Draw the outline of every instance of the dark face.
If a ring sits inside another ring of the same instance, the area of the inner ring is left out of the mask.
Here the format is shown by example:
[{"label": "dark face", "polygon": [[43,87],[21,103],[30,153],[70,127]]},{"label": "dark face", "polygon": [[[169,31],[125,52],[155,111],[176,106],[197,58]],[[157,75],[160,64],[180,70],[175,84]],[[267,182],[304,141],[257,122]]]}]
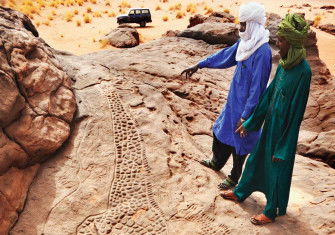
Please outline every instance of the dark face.
[{"label": "dark face", "polygon": [[281,57],[282,58],[286,58],[290,47],[290,43],[283,37],[278,36],[278,38],[276,44],[279,49],[279,53]]},{"label": "dark face", "polygon": [[240,22],[240,29],[239,30],[240,32],[244,32],[246,29],[246,22]]}]

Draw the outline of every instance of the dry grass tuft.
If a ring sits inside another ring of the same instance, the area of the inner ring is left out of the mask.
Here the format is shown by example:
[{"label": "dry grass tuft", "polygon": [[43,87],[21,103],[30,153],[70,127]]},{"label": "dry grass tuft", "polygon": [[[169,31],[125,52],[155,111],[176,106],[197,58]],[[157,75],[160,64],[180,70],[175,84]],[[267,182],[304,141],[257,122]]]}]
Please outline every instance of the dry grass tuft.
[{"label": "dry grass tuft", "polygon": [[47,26],[50,26],[50,22],[47,20],[48,21],[44,21],[43,24]]},{"label": "dry grass tuft", "polygon": [[212,13],[213,13],[213,9],[212,8],[208,8],[205,14],[208,15]]},{"label": "dry grass tuft", "polygon": [[68,11],[67,13],[66,11],[65,20],[68,22],[72,21],[72,19],[74,15],[72,12]]},{"label": "dry grass tuft", "polygon": [[107,15],[110,17],[115,17],[117,15],[113,12],[112,12]]},{"label": "dry grass tuft", "polygon": [[169,11],[180,11],[182,7],[182,4],[180,3],[178,3],[169,7]]},{"label": "dry grass tuft", "polygon": [[313,24],[314,27],[318,27],[322,18],[320,15],[316,15],[318,16],[315,16]]},{"label": "dry grass tuft", "polygon": [[184,17],[184,13],[182,11],[178,11],[176,15],[176,18],[179,19],[183,18]]},{"label": "dry grass tuft", "polygon": [[156,11],[161,10],[161,8],[158,4],[155,9]]},{"label": "dry grass tuft", "polygon": [[91,23],[92,20],[91,20],[90,16],[86,15],[83,17],[84,24],[85,23]]},{"label": "dry grass tuft", "polygon": [[123,1],[119,3],[121,4],[117,5],[121,8],[131,8],[131,6],[127,1]]},{"label": "dry grass tuft", "polygon": [[76,24],[78,27],[81,26],[81,22],[82,21],[78,20],[77,19]]},{"label": "dry grass tuft", "polygon": [[230,10],[228,9],[224,9],[225,14],[226,13],[230,13]]},{"label": "dry grass tuft", "polygon": [[195,5],[191,3],[187,5],[186,10],[188,12],[192,14],[196,13],[197,9],[196,10],[196,5]]},{"label": "dry grass tuft", "polygon": [[107,39],[100,39],[99,42],[101,46],[101,48],[105,48],[108,44],[109,46],[109,40]]},{"label": "dry grass tuft", "polygon": [[169,20],[168,16],[163,16],[162,19],[165,23],[166,22]]},{"label": "dry grass tuft", "polygon": [[97,11],[93,13],[93,17],[102,17],[101,13]]}]

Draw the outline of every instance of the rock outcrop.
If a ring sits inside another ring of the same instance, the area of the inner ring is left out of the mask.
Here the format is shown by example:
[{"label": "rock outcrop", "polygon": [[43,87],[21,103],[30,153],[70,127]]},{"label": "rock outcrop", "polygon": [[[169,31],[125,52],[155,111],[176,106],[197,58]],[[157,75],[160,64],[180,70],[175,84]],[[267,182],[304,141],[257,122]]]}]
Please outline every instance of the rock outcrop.
[{"label": "rock outcrop", "polygon": [[[38,37],[38,32],[30,21],[25,15],[7,8],[0,7],[0,88],[1,95],[0,100],[0,169],[1,181],[0,190],[2,205],[9,205],[4,213],[0,213],[0,233],[8,231],[17,218],[17,213],[21,211],[24,204],[24,200],[30,184],[38,168],[38,163],[45,160],[61,146],[70,135],[70,126],[76,107],[75,97],[72,88],[71,81],[49,48]],[[28,168],[25,170],[17,170],[17,168]],[[10,198],[16,194],[17,198]],[[8,184],[4,182],[13,182]]]},{"label": "rock outcrop", "polygon": [[139,45],[140,40],[139,39],[139,34],[137,30],[131,26],[127,25],[120,25],[119,27],[113,30],[102,39],[104,40],[108,40],[109,44],[113,46],[119,48],[127,48],[134,47],[138,45]]},{"label": "rock outcrop", "polygon": [[238,30],[237,26],[233,23],[220,23],[216,22],[212,23],[207,22],[205,23],[198,24],[192,27],[185,30],[178,34],[179,37],[183,37],[192,38],[198,40],[202,40],[210,44],[222,44],[231,45],[235,43],[237,41],[238,37]]},{"label": "rock outcrop", "polygon": [[[91,234],[209,234],[266,233],[270,233],[324,234],[334,232],[334,170],[325,164],[298,155],[294,173],[291,197],[287,216],[279,217],[274,225],[256,227],[249,223],[248,217],[261,211],[266,200],[259,194],[254,194],[242,204],[236,204],[222,199],[216,186],[224,177],[223,172],[216,173],[200,165],[199,160],[211,157],[211,125],[221,110],[226,98],[234,68],[224,70],[204,69],[193,75],[192,79],[187,80],[179,75],[182,70],[220,49],[223,45],[210,45],[203,41],[180,37],[167,37],[130,49],[95,53],[79,57],[59,55],[65,69],[76,82],[75,87],[79,103],[78,124],[68,146],[53,160],[44,164],[32,188],[25,208],[12,232],[16,234]],[[224,169],[224,173],[230,172],[231,160]]]},{"label": "rock outcrop", "polygon": [[228,13],[222,12],[213,12],[207,17],[200,14],[197,14],[189,18],[189,25],[186,27],[189,28],[195,26],[199,24],[206,23],[215,23],[213,22],[220,23],[234,23],[235,19],[236,18],[232,15]]},{"label": "rock outcrop", "polygon": [[321,25],[317,28],[321,29],[321,30],[333,35],[335,35],[335,25],[333,24],[324,24],[326,25]]}]

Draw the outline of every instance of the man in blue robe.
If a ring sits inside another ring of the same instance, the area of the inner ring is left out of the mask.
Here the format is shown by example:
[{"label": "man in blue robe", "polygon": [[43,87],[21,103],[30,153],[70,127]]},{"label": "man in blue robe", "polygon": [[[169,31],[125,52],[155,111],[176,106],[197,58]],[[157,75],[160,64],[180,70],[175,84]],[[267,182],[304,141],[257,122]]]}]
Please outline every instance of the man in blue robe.
[{"label": "man in blue robe", "polygon": [[236,65],[235,73],[233,77],[228,95],[227,102],[220,115],[213,126],[213,147],[212,145],[213,157],[211,160],[204,160],[200,163],[218,172],[226,163],[231,154],[233,157],[233,167],[230,174],[218,187],[223,190],[231,188],[237,184],[240,177],[245,159],[255,145],[260,136],[260,130],[248,133],[247,138],[241,138],[235,131],[253,112],[259,100],[259,98],[266,88],[272,65],[272,56],[270,47],[268,43],[269,39],[269,31],[264,28],[266,19],[264,6],[257,3],[249,3],[241,6],[239,15],[240,23],[240,39],[235,44],[216,53],[201,61],[196,65],[183,71],[182,74],[186,73],[186,78],[191,77],[198,69],[207,68],[218,68],[222,69],[231,67]]}]

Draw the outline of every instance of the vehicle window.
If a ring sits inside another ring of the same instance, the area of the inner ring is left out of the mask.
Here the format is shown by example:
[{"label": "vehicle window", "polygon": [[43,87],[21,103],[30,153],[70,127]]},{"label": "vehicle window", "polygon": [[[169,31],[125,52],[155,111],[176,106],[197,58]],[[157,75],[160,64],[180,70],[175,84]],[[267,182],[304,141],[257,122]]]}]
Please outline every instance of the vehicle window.
[{"label": "vehicle window", "polygon": [[135,14],[141,14],[141,11],[139,10],[134,11],[137,13]]},{"label": "vehicle window", "polygon": [[135,15],[134,10],[133,10],[129,12],[129,15],[134,15],[134,13]]},{"label": "vehicle window", "polygon": [[149,10],[145,9],[147,10],[142,10],[142,13],[145,14],[149,14]]}]

